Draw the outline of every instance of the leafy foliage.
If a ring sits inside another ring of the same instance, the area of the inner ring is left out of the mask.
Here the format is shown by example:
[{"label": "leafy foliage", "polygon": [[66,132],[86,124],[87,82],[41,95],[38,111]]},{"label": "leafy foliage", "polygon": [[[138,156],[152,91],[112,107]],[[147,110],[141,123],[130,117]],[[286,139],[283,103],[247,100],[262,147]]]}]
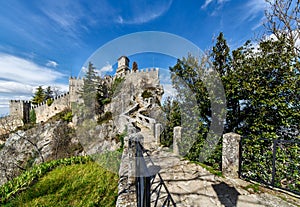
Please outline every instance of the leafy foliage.
[{"label": "leafy foliage", "polygon": [[109,110],[108,112],[106,112],[98,118],[97,123],[100,124],[106,123],[110,120],[112,120],[112,114]]},{"label": "leafy foliage", "polygon": [[161,144],[168,147],[172,145],[173,143],[173,131],[174,127],[182,125],[181,124],[181,116],[180,112],[179,103],[174,100],[171,100],[171,98],[169,96],[165,101],[162,107],[163,112],[164,111],[166,118],[166,124],[160,138]]},{"label": "leafy foliage", "polygon": [[62,120],[68,122],[72,122],[73,114],[72,116],[72,111],[69,111],[65,112],[66,113],[62,116]]},{"label": "leafy foliage", "polygon": [[35,91],[34,96],[32,100],[32,103],[37,105],[38,104],[39,104],[45,101],[45,92],[43,88],[41,87],[43,86],[39,86],[36,90],[36,93]]},{"label": "leafy foliage", "polygon": [[34,109],[31,109],[30,112],[29,116],[30,122],[31,123],[36,123],[36,114]]},{"label": "leafy foliage", "polygon": [[95,69],[96,69],[90,61],[84,78],[84,83],[82,88],[79,92],[80,96],[83,100],[86,108],[88,108],[92,110],[92,111],[95,110],[96,104],[97,85],[97,80],[98,80]]},{"label": "leafy foliage", "polygon": [[53,95],[54,93],[51,87],[52,86],[48,86],[45,90],[42,86],[39,86],[36,90],[32,99],[31,102],[35,105],[43,103],[45,101],[47,101],[47,105],[50,106],[53,102]]},{"label": "leafy foliage", "polygon": [[142,96],[143,99],[149,98],[154,96],[152,94],[150,91],[146,90],[144,90],[141,96]]},{"label": "leafy foliage", "polygon": [[[227,103],[227,113],[224,132],[235,132],[245,136],[250,136],[254,140],[261,138],[265,138],[269,140],[281,138],[284,139],[292,139],[299,138],[300,102],[300,69],[299,53],[296,57],[294,51],[287,39],[282,38],[279,40],[266,40],[262,41],[256,46],[247,41],[243,46],[233,51],[232,56],[223,35],[221,32],[211,53],[211,61],[213,66],[219,74],[224,86]],[[172,82],[174,87],[181,98],[187,94],[183,87],[187,86],[190,91],[195,95],[197,105],[199,112],[199,120],[197,128],[199,133],[197,140],[193,145],[187,156],[190,160],[199,160],[205,142],[207,142],[207,133],[210,126],[212,100],[205,86],[204,81],[201,77],[206,72],[201,60],[190,56],[177,61],[176,65],[170,68],[172,76]],[[212,156],[208,157],[204,162],[213,166],[219,170],[221,166],[221,158],[222,142],[220,141]],[[263,149],[267,149],[268,145],[261,145],[260,148],[253,148],[254,151],[250,153],[253,159],[259,158],[268,165],[267,161],[270,157],[266,154],[261,153]],[[204,71],[202,74],[198,71]],[[262,168],[267,171],[268,168]]]},{"label": "leafy foliage", "polygon": [[46,106],[51,106],[54,101],[53,99],[47,99],[46,104],[48,105]]},{"label": "leafy foliage", "polygon": [[299,155],[300,145],[300,141],[280,140],[275,140],[261,139],[255,140],[248,138],[243,138],[242,143],[242,151],[241,176],[247,179],[254,180],[258,182],[277,187],[282,188],[295,192],[299,194],[300,192],[300,178],[299,174],[300,166],[300,159]]},{"label": "leafy foliage", "polygon": [[121,145],[118,151],[122,152],[124,147],[124,139],[127,134],[127,133],[126,129],[123,133],[119,134],[116,135],[116,141],[121,143]]}]

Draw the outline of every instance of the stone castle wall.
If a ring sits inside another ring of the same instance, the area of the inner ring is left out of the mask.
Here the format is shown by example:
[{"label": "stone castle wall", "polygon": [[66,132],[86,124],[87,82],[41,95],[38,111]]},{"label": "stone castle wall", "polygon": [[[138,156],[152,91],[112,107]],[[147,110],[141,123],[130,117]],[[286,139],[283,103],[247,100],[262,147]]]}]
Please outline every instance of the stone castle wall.
[{"label": "stone castle wall", "polygon": [[68,108],[69,108],[69,102],[70,98],[69,93],[66,93],[57,97],[53,98],[53,103],[49,106],[47,105],[47,101],[44,102],[38,105],[33,105],[32,108],[35,111],[36,115],[36,121],[37,123],[46,121],[50,118],[58,113],[59,113]]},{"label": "stone castle wall", "polygon": [[[34,109],[36,116],[36,123],[48,121],[47,120],[51,117],[67,108],[72,106],[72,103],[82,103],[83,101],[80,97],[79,92],[84,83],[83,79],[71,78],[69,80],[69,92],[54,98],[52,103],[49,107],[46,101],[38,105],[33,105],[28,101],[20,101],[12,100],[10,103],[10,115],[14,117],[19,117],[21,121],[29,122],[29,114],[31,109]],[[128,96],[128,99],[126,98],[129,102],[132,94],[142,93],[144,89],[158,87],[160,86],[159,79],[159,70],[152,68],[150,69],[141,70],[135,71],[126,71],[123,73],[119,73],[112,77],[105,77],[108,82],[112,82],[115,78],[120,77],[125,77],[125,85],[122,87],[127,87],[126,94],[121,95],[124,100],[124,96]]]}]

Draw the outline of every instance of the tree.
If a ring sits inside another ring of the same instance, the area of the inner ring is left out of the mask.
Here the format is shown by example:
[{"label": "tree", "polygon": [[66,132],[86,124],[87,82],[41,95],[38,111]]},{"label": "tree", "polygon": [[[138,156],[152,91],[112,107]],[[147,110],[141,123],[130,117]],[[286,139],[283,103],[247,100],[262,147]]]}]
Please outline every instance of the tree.
[{"label": "tree", "polygon": [[44,90],[42,86],[40,86],[37,88],[32,100],[32,104],[36,104],[35,105],[45,102],[43,101],[47,101],[47,105],[50,106],[52,104],[54,95],[53,95],[54,93],[51,87],[52,86],[49,86],[45,89]]},{"label": "tree", "polygon": [[211,56],[211,61],[215,69],[219,74],[223,83],[226,95],[227,109],[227,114],[225,127],[224,132],[232,132],[236,130],[239,124],[240,120],[238,115],[240,107],[238,97],[236,93],[235,93],[237,85],[235,81],[235,71],[232,70],[232,59],[230,55],[230,49],[227,44],[226,40],[222,32],[221,32],[217,38],[217,41],[215,45],[212,49]]},{"label": "tree", "polygon": [[138,66],[136,62],[134,61],[132,66],[132,70],[135,72],[138,71]]},{"label": "tree", "polygon": [[218,37],[217,36],[217,41],[215,45],[216,46],[213,46],[211,55],[212,57],[212,62],[214,67],[221,77],[227,74],[230,69],[230,61],[231,59],[230,54],[230,50],[229,48],[222,32],[221,31]]},{"label": "tree", "polygon": [[98,84],[97,83],[98,78],[97,77],[96,73],[95,68],[91,62],[90,61],[84,79],[84,83],[82,88],[79,93],[80,93],[80,98],[82,98],[84,102],[86,108],[88,108],[91,110],[95,110],[96,99],[97,89]]},{"label": "tree", "polygon": [[265,24],[264,24],[266,29],[269,34],[274,34],[277,39],[281,40],[284,38],[288,39],[286,43],[293,47],[294,47],[295,51],[299,53],[300,52],[300,48],[295,47],[296,41],[300,39],[300,0],[265,0],[269,4],[269,8],[265,12],[265,16],[267,20]]},{"label": "tree", "polygon": [[[203,159],[212,154],[213,149],[208,146],[215,145],[215,141],[220,139],[217,137],[207,136],[209,131],[210,125],[213,118],[212,113],[212,104],[217,105],[216,100],[218,99],[209,86],[214,85],[212,78],[215,74],[210,70],[207,57],[203,56],[200,60],[190,55],[188,57],[178,61],[174,67],[170,67],[172,84],[177,92],[176,100],[179,104],[182,130],[182,139],[179,146],[179,152],[187,153],[186,156],[190,159],[195,160]],[[219,98],[220,103],[223,102]]]},{"label": "tree", "polygon": [[299,113],[300,109],[299,98],[299,86],[300,82],[299,59],[295,59],[295,55],[292,48],[293,48],[286,39],[276,41],[270,40],[259,42],[259,46],[256,50],[249,41],[241,48],[234,52],[234,62],[233,67],[235,74],[233,77],[239,86],[234,88],[234,94],[237,94],[240,105],[241,114],[237,114],[241,120],[238,132],[244,135],[248,135],[267,138],[279,138],[278,131],[283,127],[288,127],[292,125],[299,125],[298,120],[300,120]]},{"label": "tree", "polygon": [[173,143],[173,128],[181,125],[181,117],[180,112],[179,103],[169,97],[164,101],[164,103],[162,107],[163,112],[165,113],[166,121],[163,132],[161,136],[161,143],[165,146],[171,146]]},{"label": "tree", "polygon": [[29,116],[30,122],[31,123],[36,123],[36,114],[34,109],[31,109],[30,112]]},{"label": "tree", "polygon": [[40,86],[37,88],[32,100],[32,104],[35,104],[36,105],[44,102],[45,100],[45,92],[43,88],[41,87],[43,86]]},{"label": "tree", "polygon": [[52,99],[53,97],[53,91],[51,87],[52,86],[48,86],[44,92],[45,94],[45,100]]}]

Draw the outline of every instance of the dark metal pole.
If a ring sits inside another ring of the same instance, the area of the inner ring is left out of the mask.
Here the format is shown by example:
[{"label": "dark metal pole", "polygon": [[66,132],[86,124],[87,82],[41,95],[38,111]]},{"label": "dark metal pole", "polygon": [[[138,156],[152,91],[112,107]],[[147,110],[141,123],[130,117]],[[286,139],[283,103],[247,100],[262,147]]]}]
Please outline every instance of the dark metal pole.
[{"label": "dark metal pole", "polygon": [[274,140],[273,143],[273,151],[272,166],[272,178],[271,185],[274,186],[275,180],[276,167],[275,164],[276,159],[277,145],[278,140]]}]

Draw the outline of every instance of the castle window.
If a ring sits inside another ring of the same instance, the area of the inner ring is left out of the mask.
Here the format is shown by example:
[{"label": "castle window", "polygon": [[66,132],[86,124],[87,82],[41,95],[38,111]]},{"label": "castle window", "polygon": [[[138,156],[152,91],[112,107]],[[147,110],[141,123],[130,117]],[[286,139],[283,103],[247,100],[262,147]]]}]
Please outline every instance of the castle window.
[{"label": "castle window", "polygon": [[55,110],[57,110],[56,106],[54,109]]}]

